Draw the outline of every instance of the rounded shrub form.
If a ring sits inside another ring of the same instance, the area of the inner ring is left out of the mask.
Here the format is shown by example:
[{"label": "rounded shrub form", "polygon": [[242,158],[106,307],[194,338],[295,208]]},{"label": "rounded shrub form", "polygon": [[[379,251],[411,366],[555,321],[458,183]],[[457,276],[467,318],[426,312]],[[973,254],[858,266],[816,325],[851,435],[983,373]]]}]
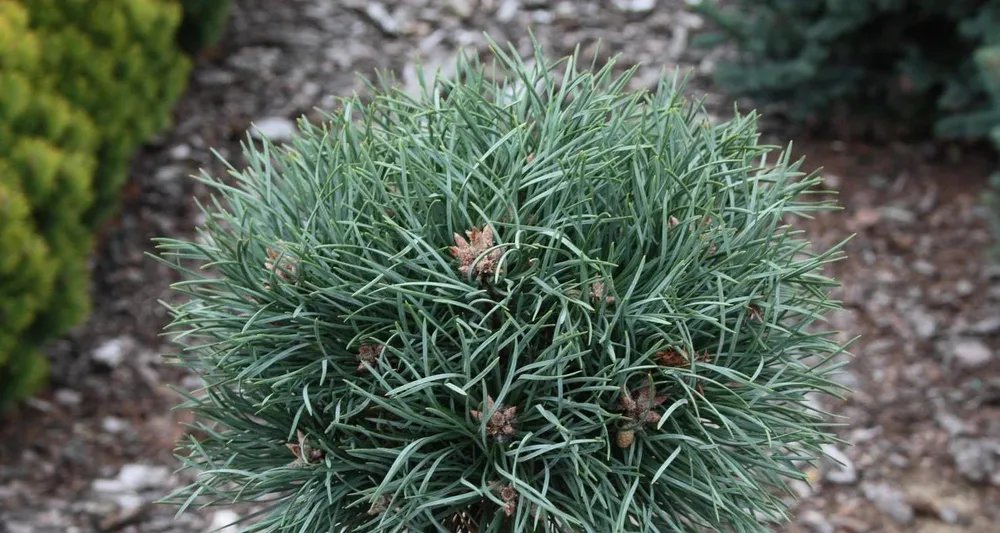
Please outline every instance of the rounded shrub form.
[{"label": "rounded shrub form", "polygon": [[133,150],[169,123],[171,108],[185,82],[189,63],[175,44],[176,31],[181,15],[180,6],[156,0],[0,0],[0,224],[0,374],[0,409],[36,390],[46,376],[44,355],[39,348],[82,320],[89,309],[89,259],[96,225],[113,209]]},{"label": "rounded shrub form", "polygon": [[188,466],[202,471],[193,485],[174,495],[177,502],[264,502],[270,511],[249,530],[326,532],[533,531],[541,532],[767,531],[764,518],[781,518],[784,479],[799,476],[795,462],[810,459],[831,439],[822,417],[805,403],[807,394],[837,391],[826,362],[843,348],[811,324],[836,305],[826,295],[834,283],[818,272],[837,252],[813,253],[785,216],[830,207],[803,196],[820,178],[801,174],[787,156],[759,144],[752,115],[714,126],[683,98],[679,84],[664,81],[655,92],[627,92],[628,75],[614,77],[612,65],[580,72],[573,57],[555,64],[538,53],[532,66],[495,48],[495,68],[461,59],[456,82],[439,79],[418,98],[388,87],[375,88],[370,104],[347,98],[322,127],[303,123],[300,137],[288,146],[247,146],[248,167],[225,181],[205,177],[219,192],[198,242],[161,240],[161,259],[187,273],[177,287],[188,299],[174,309],[173,329],[185,346],[177,361],[199,372],[205,386],[185,403],[199,418],[181,455]]},{"label": "rounded shrub form", "polygon": [[93,118],[99,132],[98,164],[93,185],[93,201],[86,215],[86,223],[94,229],[109,216],[117,205],[118,194],[127,177],[127,166],[132,155],[139,146],[171,124],[171,113],[186,84],[190,63],[177,44],[177,32],[182,20],[182,7],[179,3],[156,0],[18,0],[27,7],[31,26],[39,35],[42,51],[40,58],[42,75],[32,80],[36,88],[54,91]]},{"label": "rounded shrub form", "polygon": [[0,274],[0,409],[36,390],[46,377],[46,361],[39,348],[44,341],[67,330],[87,312],[87,258],[91,237],[82,220],[93,199],[92,186],[99,137],[90,117],[56,91],[37,81],[48,77],[44,66],[45,36],[31,28],[31,11],[19,2],[0,0],[0,100]]}]

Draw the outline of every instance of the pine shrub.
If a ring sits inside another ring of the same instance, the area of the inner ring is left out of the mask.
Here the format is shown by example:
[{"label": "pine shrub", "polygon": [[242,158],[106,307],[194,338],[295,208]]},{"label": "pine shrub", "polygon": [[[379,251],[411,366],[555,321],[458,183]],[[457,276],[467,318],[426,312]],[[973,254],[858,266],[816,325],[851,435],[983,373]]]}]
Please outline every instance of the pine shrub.
[{"label": "pine shrub", "polygon": [[196,53],[215,44],[221,37],[225,29],[230,9],[231,0],[180,0],[183,8],[183,19],[178,30],[178,41],[182,49],[191,54]]},{"label": "pine shrub", "polygon": [[579,70],[573,57],[553,63],[537,52],[531,66],[495,47],[492,66],[462,58],[455,81],[439,79],[418,97],[383,83],[373,85],[370,103],[345,98],[323,125],[301,124],[300,136],[287,146],[246,144],[247,167],[225,180],[203,176],[219,193],[197,242],[163,238],[159,258],[185,273],[171,331],[185,348],[171,360],[197,372],[205,385],[184,403],[198,418],[179,454],[187,467],[200,472],[195,483],[167,499],[185,505],[254,502],[269,509],[249,531],[346,532],[514,531],[607,532],[638,531],[767,531],[764,518],[781,519],[786,479],[803,477],[796,468],[833,439],[826,419],[806,404],[809,393],[837,393],[831,361],[844,348],[813,324],[838,304],[827,297],[835,283],[818,271],[841,255],[837,249],[815,253],[785,218],[832,207],[823,197],[809,198],[820,177],[802,173],[787,153],[760,144],[753,115],[714,126],[682,94],[682,83],[664,80],[656,91],[626,92],[630,72],[616,78],[610,65]]},{"label": "pine shrub", "polygon": [[720,84],[737,94],[749,96],[760,105],[774,105],[794,121],[811,125],[855,123],[861,117],[895,125],[898,132],[919,135],[932,133],[949,138],[983,138],[989,130],[983,127],[984,115],[993,113],[990,101],[973,59],[974,51],[989,43],[1000,43],[1000,0],[882,0],[868,1],[846,0],[704,0],[701,8],[721,29],[712,39],[732,41],[738,49],[735,59],[720,66],[716,73]]},{"label": "pine shrub", "polygon": [[45,341],[62,334],[84,317],[88,309],[88,262],[95,222],[114,205],[114,197],[124,179],[127,160],[135,146],[167,124],[170,107],[184,81],[188,62],[180,55],[173,40],[181,11],[155,0],[0,0],[0,408],[36,389],[46,376],[44,358],[39,349]]}]

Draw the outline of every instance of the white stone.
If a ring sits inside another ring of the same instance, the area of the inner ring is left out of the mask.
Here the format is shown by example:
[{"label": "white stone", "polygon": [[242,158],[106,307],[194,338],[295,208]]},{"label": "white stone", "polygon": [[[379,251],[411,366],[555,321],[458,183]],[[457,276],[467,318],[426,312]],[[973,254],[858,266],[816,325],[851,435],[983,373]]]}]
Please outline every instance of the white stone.
[{"label": "white stone", "polygon": [[618,9],[622,11],[629,12],[642,13],[651,11],[656,7],[657,1],[655,0],[612,0],[613,5]]},{"label": "white stone", "polygon": [[972,294],[975,290],[975,286],[970,280],[966,279],[962,279],[957,282],[955,286],[955,291],[961,296],[968,296]]},{"label": "white stone", "polygon": [[115,434],[120,433],[129,427],[128,423],[120,418],[109,416],[102,419],[101,426],[105,432]]},{"label": "white stone", "polygon": [[122,467],[121,471],[119,472],[118,479],[128,487],[133,490],[140,490],[156,488],[160,487],[166,484],[170,475],[169,468],[162,466],[153,466],[141,464],[130,464]]},{"label": "white stone", "polygon": [[799,522],[810,531],[814,533],[835,533],[835,528],[823,514],[815,510],[806,510],[799,517]]},{"label": "white stone", "polygon": [[519,4],[517,0],[502,0],[496,12],[496,17],[498,21],[504,23],[512,21],[517,15],[520,9]]},{"label": "white stone", "polygon": [[62,405],[71,406],[80,404],[82,400],[82,394],[77,391],[69,389],[60,389],[56,391],[54,396],[56,401]]},{"label": "white stone", "polygon": [[94,360],[113,368],[121,364],[124,360],[130,348],[134,345],[134,341],[129,337],[119,337],[105,342],[91,353]]},{"label": "white stone", "polygon": [[954,342],[952,346],[952,355],[954,359],[960,366],[971,369],[982,367],[990,362],[993,356],[992,350],[983,342],[977,339],[962,339]]},{"label": "white stone", "polygon": [[899,489],[884,483],[864,483],[862,486],[862,491],[867,499],[877,508],[891,517],[897,522],[901,524],[909,524],[914,520],[915,514],[913,507],[906,502],[905,497]]},{"label": "white stone", "polygon": [[448,0],[448,5],[453,13],[461,18],[468,18],[474,13],[475,7],[472,0]]},{"label": "white stone", "polygon": [[97,479],[91,484],[94,491],[107,494],[135,492],[162,487],[167,483],[170,475],[169,468],[162,466],[155,466],[140,464],[127,464],[122,467],[115,479]]},{"label": "white stone", "polygon": [[193,151],[190,146],[186,144],[178,144],[169,150],[169,155],[172,159],[177,160],[181,160],[188,159]]},{"label": "white stone", "polygon": [[235,533],[238,531],[238,527],[232,524],[240,519],[238,514],[230,510],[221,510],[215,512],[213,515],[209,530],[219,533]]},{"label": "white stone", "polygon": [[114,500],[115,504],[123,511],[131,511],[137,509],[146,503],[147,499],[137,494],[128,492],[115,495]]},{"label": "white stone", "polygon": [[291,140],[297,132],[296,124],[293,121],[283,117],[267,117],[254,122],[251,131],[251,135],[256,138],[265,138],[273,142],[285,142]]},{"label": "white stone", "polygon": [[912,265],[913,270],[923,275],[928,276],[933,275],[936,271],[935,266],[931,263],[923,259],[919,259],[914,261]]},{"label": "white stone", "polygon": [[117,479],[97,479],[92,482],[91,487],[95,492],[103,494],[113,494],[127,492],[127,487],[122,482]]},{"label": "white stone", "polygon": [[933,316],[921,308],[914,308],[909,315],[909,319],[918,338],[926,340],[934,337],[937,331],[937,324]]},{"label": "white stone", "polygon": [[985,318],[969,326],[968,330],[973,333],[980,335],[991,335],[1000,332],[1000,316]]},{"label": "white stone", "polygon": [[365,9],[365,14],[378,25],[380,29],[389,34],[394,35],[398,35],[402,33],[403,29],[403,24],[398,20],[392,16],[385,6],[378,2],[373,1],[368,3]]},{"label": "white stone", "polygon": [[823,461],[824,465],[824,479],[832,483],[839,484],[852,484],[858,481],[858,472],[852,460],[843,452],[833,445],[827,444],[822,447],[823,452],[826,456]]}]

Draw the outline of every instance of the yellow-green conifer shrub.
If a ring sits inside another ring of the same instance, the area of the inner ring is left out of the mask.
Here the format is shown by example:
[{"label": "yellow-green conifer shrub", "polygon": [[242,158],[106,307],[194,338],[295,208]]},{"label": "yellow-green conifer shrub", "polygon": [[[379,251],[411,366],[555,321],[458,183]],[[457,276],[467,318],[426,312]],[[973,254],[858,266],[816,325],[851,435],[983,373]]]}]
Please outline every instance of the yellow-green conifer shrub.
[{"label": "yellow-green conifer shrub", "polygon": [[88,310],[88,262],[94,225],[110,208],[125,177],[127,160],[136,147],[168,124],[171,108],[185,82],[188,63],[174,44],[180,17],[180,5],[158,0],[0,0],[0,237],[0,406],[31,392],[45,377],[44,359],[39,350],[45,341],[63,333],[83,318]]},{"label": "yellow-green conifer shrub", "polygon": [[176,32],[182,17],[180,4],[155,0],[21,0],[28,10],[31,28],[42,36],[43,52],[41,59],[46,75],[32,81],[57,92],[90,115],[100,128],[99,166],[94,185],[94,202],[87,215],[87,223],[94,227],[110,213],[126,176],[126,166],[135,149],[169,124],[173,106],[185,87],[189,63],[176,44]]}]

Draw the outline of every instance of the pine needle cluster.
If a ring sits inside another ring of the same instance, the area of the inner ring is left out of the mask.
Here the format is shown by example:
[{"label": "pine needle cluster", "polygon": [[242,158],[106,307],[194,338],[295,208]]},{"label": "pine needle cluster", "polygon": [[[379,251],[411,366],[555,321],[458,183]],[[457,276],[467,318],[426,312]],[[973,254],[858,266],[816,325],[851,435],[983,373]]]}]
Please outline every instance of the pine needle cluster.
[{"label": "pine needle cluster", "polygon": [[491,67],[474,58],[460,59],[455,80],[438,79],[417,97],[380,83],[369,102],[350,97],[320,125],[301,123],[301,136],[285,147],[247,145],[248,167],[225,180],[204,177],[219,193],[197,242],[163,239],[160,258],[187,273],[176,288],[189,298],[174,310],[173,332],[185,347],[176,360],[199,373],[205,385],[183,404],[199,418],[180,455],[200,476],[171,499],[186,506],[254,502],[267,508],[249,531],[316,532],[587,532],[766,531],[765,520],[783,518],[786,479],[802,477],[797,467],[834,439],[825,416],[807,403],[809,393],[838,394],[830,362],[844,347],[813,325],[838,304],[827,296],[836,283],[819,273],[825,263],[839,259],[838,249],[815,253],[787,218],[834,207],[809,192],[821,181],[775,147],[760,145],[753,115],[716,125],[706,120],[698,103],[685,100],[681,81],[666,76],[656,91],[631,92],[612,64],[579,66],[575,56],[554,63],[538,52],[530,63],[495,45]]}]

